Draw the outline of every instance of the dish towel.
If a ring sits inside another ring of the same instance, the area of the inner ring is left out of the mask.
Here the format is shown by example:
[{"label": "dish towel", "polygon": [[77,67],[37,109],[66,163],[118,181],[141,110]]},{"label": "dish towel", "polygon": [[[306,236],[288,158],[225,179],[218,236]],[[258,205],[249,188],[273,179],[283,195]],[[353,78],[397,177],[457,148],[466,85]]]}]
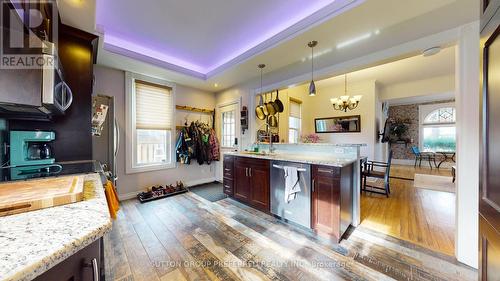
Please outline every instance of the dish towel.
[{"label": "dish towel", "polygon": [[284,166],[283,169],[284,169],[285,185],[285,203],[289,203],[296,198],[297,193],[301,191],[299,183],[298,172],[297,168],[296,167]]},{"label": "dish towel", "polygon": [[119,209],[120,209],[118,197],[116,190],[114,186],[111,181],[108,180],[105,185],[105,195],[106,197],[111,218],[116,219],[116,215]]}]

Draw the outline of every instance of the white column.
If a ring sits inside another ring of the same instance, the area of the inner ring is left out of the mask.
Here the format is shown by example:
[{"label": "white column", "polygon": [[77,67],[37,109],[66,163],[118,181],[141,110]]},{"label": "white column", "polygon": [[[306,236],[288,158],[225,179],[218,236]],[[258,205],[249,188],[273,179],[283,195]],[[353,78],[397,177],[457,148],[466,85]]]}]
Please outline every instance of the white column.
[{"label": "white column", "polygon": [[455,80],[457,121],[456,125],[457,131],[457,176],[456,181],[457,185],[456,200],[456,232],[455,251],[457,260],[475,268],[478,268],[478,205],[479,183],[479,128],[480,124],[479,61],[480,54],[479,47],[480,37],[479,22],[474,22],[463,26],[460,30],[456,51]]}]

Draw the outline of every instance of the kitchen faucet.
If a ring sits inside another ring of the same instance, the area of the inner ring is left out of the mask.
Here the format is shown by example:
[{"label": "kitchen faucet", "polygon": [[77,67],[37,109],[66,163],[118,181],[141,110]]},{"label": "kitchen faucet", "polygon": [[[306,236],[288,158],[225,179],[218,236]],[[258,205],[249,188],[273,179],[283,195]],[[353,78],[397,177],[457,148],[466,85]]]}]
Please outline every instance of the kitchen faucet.
[{"label": "kitchen faucet", "polygon": [[[270,129],[271,127],[268,122],[264,122],[261,126],[258,127],[257,131],[259,131],[263,126],[267,126],[267,135],[269,138],[269,153],[273,153],[277,150],[276,149],[273,144],[273,141],[271,129]],[[258,135],[257,137],[257,143],[260,144],[261,140]]]}]

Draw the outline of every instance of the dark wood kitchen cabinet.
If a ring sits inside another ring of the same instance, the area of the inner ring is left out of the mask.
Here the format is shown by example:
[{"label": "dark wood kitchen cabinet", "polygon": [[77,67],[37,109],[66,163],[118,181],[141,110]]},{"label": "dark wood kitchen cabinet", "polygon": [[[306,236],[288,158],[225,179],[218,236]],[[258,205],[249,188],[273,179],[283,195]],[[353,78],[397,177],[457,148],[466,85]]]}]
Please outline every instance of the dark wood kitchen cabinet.
[{"label": "dark wood kitchen cabinet", "polygon": [[234,157],[231,155],[224,155],[223,160],[223,191],[226,195],[231,196],[232,196],[234,192],[233,189],[234,183],[233,185],[234,179]]},{"label": "dark wood kitchen cabinet", "polygon": [[313,230],[318,234],[333,240],[338,243],[352,221],[352,164],[341,168],[328,166],[312,165],[312,199],[311,225]]},{"label": "dark wood kitchen cabinet", "polygon": [[[34,279],[34,281],[52,281],[56,280],[63,281],[90,281],[103,279],[103,262],[101,254],[102,238],[101,238],[66,259],[47,271],[41,275]],[[97,274],[97,276],[93,275]]]},{"label": "dark wood kitchen cabinet", "polygon": [[236,157],[234,164],[234,196],[235,198],[248,203],[250,200],[250,180],[248,172],[249,167],[249,163],[245,159],[240,157]]},{"label": "dark wood kitchen cabinet", "polygon": [[234,198],[239,200],[255,208],[264,212],[270,212],[270,184],[269,161],[267,160],[242,157],[235,157],[234,162]]}]

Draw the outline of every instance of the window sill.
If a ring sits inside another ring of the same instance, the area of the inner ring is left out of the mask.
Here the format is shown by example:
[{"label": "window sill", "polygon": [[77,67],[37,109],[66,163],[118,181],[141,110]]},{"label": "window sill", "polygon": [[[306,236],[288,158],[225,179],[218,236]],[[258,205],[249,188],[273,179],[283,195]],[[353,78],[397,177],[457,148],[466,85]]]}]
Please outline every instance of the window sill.
[{"label": "window sill", "polygon": [[170,163],[168,164],[153,165],[134,167],[127,167],[126,172],[126,174],[131,174],[147,172],[158,171],[162,170],[175,169],[176,167],[176,163]]}]

